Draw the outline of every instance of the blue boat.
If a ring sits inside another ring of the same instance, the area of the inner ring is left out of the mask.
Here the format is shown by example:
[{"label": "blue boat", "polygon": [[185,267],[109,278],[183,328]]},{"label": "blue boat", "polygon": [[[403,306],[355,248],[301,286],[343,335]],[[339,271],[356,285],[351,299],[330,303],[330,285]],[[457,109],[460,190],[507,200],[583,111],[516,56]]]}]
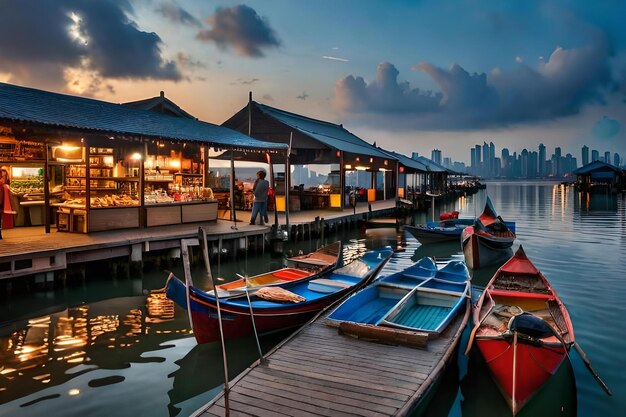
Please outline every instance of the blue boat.
[{"label": "blue boat", "polygon": [[[474,225],[476,218],[470,217],[464,217],[437,221],[430,221],[423,225],[412,226],[408,225],[404,226],[405,230],[409,232],[422,243],[429,243],[449,241],[459,240],[464,229],[468,226]],[[515,222],[504,222],[505,225],[515,234]]]},{"label": "blue boat", "polygon": [[429,338],[438,337],[458,314],[465,309],[469,295],[469,273],[463,261],[451,261],[439,269],[431,258],[423,258],[412,266],[404,270],[379,279],[364,289],[354,294],[328,315],[327,324],[341,327],[341,322],[347,322],[362,325],[371,333],[371,326],[382,326],[400,331],[419,332],[423,333]]},{"label": "blue boat", "polygon": [[[219,300],[224,338],[229,339],[246,336],[253,333],[251,309],[257,332],[263,334],[300,325],[334,302],[363,287],[374,278],[394,252],[390,247],[369,250],[348,264],[338,269],[325,273],[319,278],[308,280],[299,280],[263,287],[250,294],[250,300],[246,297],[233,297]],[[171,273],[166,284],[166,295],[183,308],[190,307],[191,312],[190,316],[195,337],[198,343],[210,343],[220,339],[220,325],[217,312],[218,305],[215,296],[192,286],[188,290],[183,282]]]}]

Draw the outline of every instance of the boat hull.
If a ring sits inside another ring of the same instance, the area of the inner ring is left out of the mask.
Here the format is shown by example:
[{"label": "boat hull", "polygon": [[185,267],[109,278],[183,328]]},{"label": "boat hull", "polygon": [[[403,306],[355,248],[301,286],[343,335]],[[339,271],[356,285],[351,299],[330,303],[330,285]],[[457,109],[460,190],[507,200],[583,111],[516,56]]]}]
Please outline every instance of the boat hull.
[{"label": "boat hull", "polygon": [[462,244],[465,261],[468,267],[472,269],[476,269],[496,264],[505,260],[512,256],[512,246],[514,241],[514,237],[507,239],[493,239],[473,232],[473,230],[469,231],[466,229],[474,229],[471,225],[462,232]]},{"label": "boat hull", "polygon": [[447,228],[423,226],[405,226],[405,230],[409,231],[413,236],[423,243],[432,243],[450,241],[458,240],[462,231],[462,227],[451,227]]},{"label": "boat hull", "polygon": [[547,380],[556,372],[566,356],[566,351],[562,345],[547,345],[518,342],[513,347],[513,337],[508,338],[478,339],[476,343],[488,366],[491,374],[510,406],[515,415]]}]

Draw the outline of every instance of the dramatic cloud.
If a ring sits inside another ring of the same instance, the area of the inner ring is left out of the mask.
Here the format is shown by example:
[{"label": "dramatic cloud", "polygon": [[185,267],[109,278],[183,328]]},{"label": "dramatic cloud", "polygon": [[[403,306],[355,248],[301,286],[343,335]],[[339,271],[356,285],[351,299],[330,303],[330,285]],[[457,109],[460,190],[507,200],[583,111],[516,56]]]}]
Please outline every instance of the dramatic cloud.
[{"label": "dramatic cloud", "polygon": [[189,25],[197,27],[202,27],[202,23],[199,20],[177,4],[175,1],[163,1],[157,7],[155,11],[172,22],[185,25]]},{"label": "dramatic cloud", "polygon": [[418,89],[410,89],[409,84],[405,82],[398,83],[397,78],[399,72],[391,63],[382,63],[378,66],[375,80],[368,84],[360,77],[348,76],[337,81],[335,85],[335,103],[340,110],[358,113],[398,113],[429,112],[438,111],[439,102],[442,95],[436,95],[429,92],[423,92]]},{"label": "dramatic cloud", "polygon": [[264,57],[263,49],[281,46],[280,42],[267,19],[259,16],[255,10],[245,5],[240,5],[230,8],[218,8],[215,13],[206,19],[212,29],[200,30],[197,35],[197,39],[207,42],[214,42],[221,50],[233,49],[238,55],[250,57]]},{"label": "dramatic cloud", "polygon": [[619,121],[605,116],[596,123],[592,129],[593,136],[599,139],[608,139],[612,138],[617,135],[619,131],[621,126]]},{"label": "dramatic cloud", "polygon": [[176,56],[176,60],[180,68],[187,69],[194,71],[195,70],[204,69],[209,68],[207,64],[201,61],[193,59],[191,56],[182,52],[178,52]]},{"label": "dramatic cloud", "polygon": [[450,69],[443,69],[429,63],[416,64],[413,68],[429,75],[442,92],[435,94],[410,88],[408,82],[397,82],[398,71],[392,64],[384,63],[378,66],[376,79],[367,84],[363,78],[350,75],[338,80],[335,85],[335,104],[340,110],[362,116],[365,121],[378,122],[383,115],[393,118],[393,114],[409,114],[413,117],[398,128],[412,128],[435,129],[496,127],[514,123],[547,120],[578,113],[584,105],[593,102],[602,103],[605,92],[612,82],[611,78],[609,49],[605,42],[599,40],[587,46],[577,49],[556,48],[547,61],[541,60],[535,68],[520,62],[513,71],[505,72],[495,68],[490,74],[471,74],[455,63]]},{"label": "dramatic cloud", "polygon": [[100,85],[102,81],[96,81],[93,77],[180,80],[181,75],[177,66],[173,61],[164,60],[161,52],[162,42],[157,34],[140,31],[132,19],[133,9],[128,0],[104,0],[100,1],[74,0],[59,2],[28,0],[5,0],[0,3],[0,15],[4,18],[0,28],[0,72],[11,73],[11,80],[36,85],[60,88],[66,87],[68,69],[74,74],[68,78],[74,78],[82,72],[89,74],[91,86]]}]

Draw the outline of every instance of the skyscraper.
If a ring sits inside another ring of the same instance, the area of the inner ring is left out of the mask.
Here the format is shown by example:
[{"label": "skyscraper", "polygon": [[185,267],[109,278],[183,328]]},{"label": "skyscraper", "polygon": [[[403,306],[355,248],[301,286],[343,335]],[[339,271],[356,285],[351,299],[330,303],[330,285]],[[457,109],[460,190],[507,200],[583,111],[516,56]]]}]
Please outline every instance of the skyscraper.
[{"label": "skyscraper", "polygon": [[604,162],[610,164],[611,162],[611,153],[608,151],[606,151],[604,155]]},{"label": "skyscraper", "polygon": [[470,166],[473,173],[477,172],[476,171],[477,164],[476,161],[476,150],[473,146],[470,150],[470,155],[471,157],[470,162],[471,162]]},{"label": "skyscraper", "polygon": [[431,153],[431,160],[437,163],[437,164],[441,164],[442,162],[442,154],[441,150],[437,149],[433,149]]},{"label": "skyscraper", "polygon": [[582,148],[582,162],[583,166],[588,164],[589,162],[589,147],[585,145]]},{"label": "skyscraper", "polygon": [[476,167],[472,169],[474,170],[474,175],[481,175],[482,171],[481,166],[482,168],[481,157],[481,145],[476,144],[478,145],[475,145],[476,159]]},{"label": "skyscraper", "polygon": [[613,165],[617,167],[621,166],[620,165],[620,157],[618,153],[615,153],[614,156],[614,160]]},{"label": "skyscraper", "polygon": [[538,148],[539,149],[538,154],[538,175],[541,177],[546,176],[546,146],[541,143]]},{"label": "skyscraper", "polygon": [[599,151],[595,150],[592,150],[591,157],[591,162],[596,161],[600,159],[599,155]]},{"label": "skyscraper", "polygon": [[490,161],[489,158],[490,152],[488,144],[485,142],[483,143],[482,156],[482,170],[481,175],[487,177],[490,175],[490,164],[489,166]]},{"label": "skyscraper", "polygon": [[490,142],[489,147],[489,177],[493,177],[497,175],[495,163],[495,146],[493,142]]}]

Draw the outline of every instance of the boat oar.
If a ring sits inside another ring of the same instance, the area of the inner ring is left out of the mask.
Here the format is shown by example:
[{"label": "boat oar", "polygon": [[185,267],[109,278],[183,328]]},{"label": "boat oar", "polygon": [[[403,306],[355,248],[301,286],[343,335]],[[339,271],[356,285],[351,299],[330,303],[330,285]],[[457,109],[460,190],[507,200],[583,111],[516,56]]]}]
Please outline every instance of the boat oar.
[{"label": "boat oar", "polygon": [[249,293],[248,288],[248,278],[247,274],[244,276],[238,274],[236,275],[244,280],[245,288],[245,292],[249,307],[252,324],[260,360],[261,364],[265,362],[265,359],[262,352],[258,335],[256,328],[255,320],[253,310]]},{"label": "boat oar", "polygon": [[470,351],[473,344],[473,341],[475,337],[475,334],[478,329],[487,317],[492,312],[490,311],[494,308],[495,304],[491,298],[490,299],[491,305],[490,305],[488,310],[480,320],[478,323],[476,323],[471,332],[469,338],[467,347],[464,354],[468,355]]},{"label": "boat oar", "polygon": [[[612,396],[612,392],[610,389],[595,370],[592,365],[586,354],[577,342],[573,341],[572,343],[575,349],[592,375],[596,381],[606,393],[607,395]],[[557,304],[554,304],[548,301],[548,309],[558,329],[562,331],[558,323],[556,313],[560,311]],[[567,353],[567,348],[563,339],[559,336],[558,336],[566,349]]]},{"label": "boat oar", "polygon": [[573,345],[576,350],[585,364],[587,368],[597,382],[606,393],[607,395],[612,396],[612,392],[610,389],[601,378],[597,372],[596,372],[587,356],[578,343],[574,341]]}]

